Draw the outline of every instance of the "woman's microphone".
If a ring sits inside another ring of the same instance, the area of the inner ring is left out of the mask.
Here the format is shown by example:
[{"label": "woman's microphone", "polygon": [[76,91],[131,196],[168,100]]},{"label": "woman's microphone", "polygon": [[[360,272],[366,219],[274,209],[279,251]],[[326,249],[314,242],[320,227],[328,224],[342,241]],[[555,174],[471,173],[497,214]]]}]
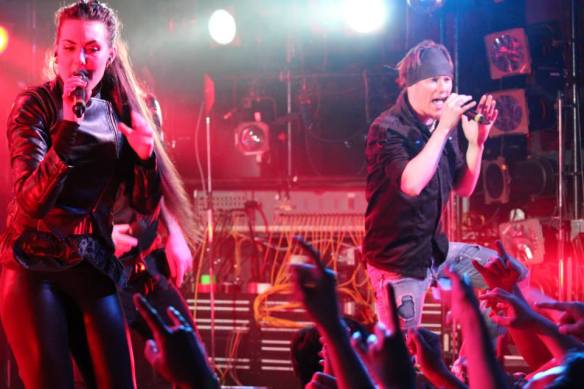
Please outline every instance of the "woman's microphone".
[{"label": "woman's microphone", "polygon": [[[78,87],[73,91],[73,95],[74,103],[72,109],[77,118],[81,118],[85,112],[86,108],[86,87]],[[88,82],[88,70],[82,69],[75,73],[76,76],[79,76],[87,82]]]}]

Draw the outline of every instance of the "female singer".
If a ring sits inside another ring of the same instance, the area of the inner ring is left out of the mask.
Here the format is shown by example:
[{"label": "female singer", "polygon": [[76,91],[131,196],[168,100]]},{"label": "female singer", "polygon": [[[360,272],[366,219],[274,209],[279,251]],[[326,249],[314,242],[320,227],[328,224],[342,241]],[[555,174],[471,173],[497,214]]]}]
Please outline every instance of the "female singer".
[{"label": "female singer", "polygon": [[112,207],[119,188],[123,188],[133,208],[144,214],[157,213],[161,190],[152,120],[135,80],[120,33],[120,23],[114,11],[106,5],[94,0],[85,0],[63,7],[56,12],[56,37],[54,47],[55,77],[47,83],[24,91],[15,101],[7,124],[14,198],[9,206],[7,228],[2,237],[1,256],[3,267],[0,283],[0,312],[2,323],[19,368],[19,372],[27,388],[73,388],[72,354],[83,373],[89,387],[110,388],[135,388],[125,320],[116,292],[116,285],[123,286],[128,277],[127,270],[116,260],[112,238]]}]

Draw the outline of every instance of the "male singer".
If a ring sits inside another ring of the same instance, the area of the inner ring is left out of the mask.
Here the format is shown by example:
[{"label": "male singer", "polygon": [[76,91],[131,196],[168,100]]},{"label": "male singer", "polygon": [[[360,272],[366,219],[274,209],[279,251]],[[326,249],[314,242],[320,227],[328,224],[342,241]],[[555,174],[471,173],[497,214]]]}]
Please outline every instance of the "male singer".
[{"label": "male singer", "polygon": [[[377,313],[380,321],[387,324],[389,307],[384,292],[384,283],[389,280],[393,284],[404,329],[419,326],[425,293],[441,264],[448,258],[448,262],[459,262],[461,258],[470,262],[470,257],[480,256],[486,259],[497,252],[476,245],[450,244],[441,227],[441,215],[453,188],[460,196],[471,196],[480,173],[484,144],[498,113],[491,95],[482,96],[477,106],[471,96],[453,93],[453,64],[447,48],[428,39],[413,47],[397,65],[398,74],[397,83],[403,89],[395,105],[383,113],[372,123],[367,136],[366,154],[368,169],[366,193],[368,204],[365,217],[365,235],[363,250],[370,279],[375,290]],[[468,142],[466,153],[462,152],[459,144],[458,123],[462,119],[462,132]],[[481,122],[466,117],[476,105],[476,113],[483,115]]]}]

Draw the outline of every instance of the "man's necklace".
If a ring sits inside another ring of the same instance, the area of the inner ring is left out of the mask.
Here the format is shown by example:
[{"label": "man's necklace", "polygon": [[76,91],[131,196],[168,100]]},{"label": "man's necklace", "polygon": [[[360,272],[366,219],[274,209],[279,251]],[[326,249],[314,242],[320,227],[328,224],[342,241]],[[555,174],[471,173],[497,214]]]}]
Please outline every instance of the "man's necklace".
[{"label": "man's necklace", "polygon": [[437,121],[436,120],[432,122],[433,123],[428,126],[428,129],[431,134],[435,129],[437,125]]}]

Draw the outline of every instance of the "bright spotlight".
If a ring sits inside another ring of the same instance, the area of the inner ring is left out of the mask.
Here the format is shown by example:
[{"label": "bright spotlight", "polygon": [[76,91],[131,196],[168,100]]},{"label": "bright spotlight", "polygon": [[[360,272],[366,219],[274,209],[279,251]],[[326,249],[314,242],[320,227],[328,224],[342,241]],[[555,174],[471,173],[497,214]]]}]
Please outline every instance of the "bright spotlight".
[{"label": "bright spotlight", "polygon": [[236,23],[234,17],[227,11],[223,9],[214,11],[209,20],[208,27],[210,35],[215,42],[221,45],[226,45],[232,42],[236,35]]},{"label": "bright spotlight", "polygon": [[7,49],[9,40],[9,36],[8,32],[6,28],[0,25],[0,54],[1,54]]},{"label": "bright spotlight", "polygon": [[387,8],[384,0],[345,0],[343,10],[346,23],[354,30],[360,33],[369,33],[379,29],[384,25],[387,17]]}]

